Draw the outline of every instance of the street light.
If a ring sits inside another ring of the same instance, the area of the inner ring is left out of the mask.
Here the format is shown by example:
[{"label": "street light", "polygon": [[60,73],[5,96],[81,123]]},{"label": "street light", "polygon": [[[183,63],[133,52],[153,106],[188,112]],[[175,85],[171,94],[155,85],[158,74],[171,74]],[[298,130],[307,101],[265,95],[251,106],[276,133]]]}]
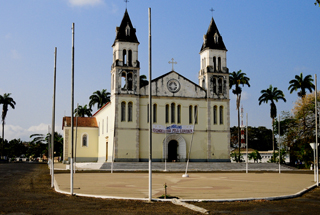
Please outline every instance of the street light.
[{"label": "street light", "polygon": [[[316,165],[315,167],[316,159],[315,151],[316,147],[315,148],[316,144],[317,143],[310,143],[310,145],[314,153],[314,163],[313,167],[314,171],[314,180],[316,183]],[[319,146],[319,142],[317,145]]]}]

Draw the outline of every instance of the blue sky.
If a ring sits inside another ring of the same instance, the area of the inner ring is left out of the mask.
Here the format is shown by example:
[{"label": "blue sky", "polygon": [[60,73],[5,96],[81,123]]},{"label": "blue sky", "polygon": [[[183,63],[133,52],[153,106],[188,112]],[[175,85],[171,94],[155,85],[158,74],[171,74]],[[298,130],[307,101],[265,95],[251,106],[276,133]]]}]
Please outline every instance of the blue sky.
[{"label": "blue sky", "polygon": [[[168,62],[172,57],[179,63],[175,66],[175,70],[196,83],[200,64],[199,52],[202,44],[202,39],[208,28],[212,15],[210,8],[214,9],[213,16],[227,48],[227,66],[230,72],[241,70],[250,78],[251,88],[243,87],[242,103],[245,113],[249,113],[249,125],[271,127],[270,110],[269,104],[258,105],[258,98],[262,89],[268,88],[270,84],[284,91],[287,102],[280,101],[277,105],[278,113],[291,110],[297,97],[297,93],[289,94],[288,83],[297,74],[319,74],[320,63],[319,59],[320,45],[319,39],[320,31],[320,8],[314,5],[314,0],[299,1],[295,0],[270,0],[266,1],[248,0],[232,0],[224,1],[212,0],[190,1],[177,0],[147,1],[129,0],[128,11],[133,25],[137,30],[137,36],[140,43],[139,54],[141,73],[147,75],[148,71],[148,6],[152,9],[153,78],[157,77],[172,70]],[[0,94],[10,93],[17,103],[15,110],[9,109],[6,121],[5,138],[9,140],[17,138],[28,141],[31,133],[46,133],[51,122],[52,112],[54,46],[58,48],[57,71],[56,128],[61,133],[62,117],[71,113],[71,27],[75,21],[75,102],[81,105],[88,104],[90,95],[97,90],[105,89],[110,90],[110,70],[112,62],[112,46],[115,36],[115,28],[120,25],[126,6],[123,0],[57,0],[53,1],[35,0],[1,0],[0,15],[0,72]],[[230,91],[230,104],[231,126],[237,125],[237,116],[235,98]]]}]

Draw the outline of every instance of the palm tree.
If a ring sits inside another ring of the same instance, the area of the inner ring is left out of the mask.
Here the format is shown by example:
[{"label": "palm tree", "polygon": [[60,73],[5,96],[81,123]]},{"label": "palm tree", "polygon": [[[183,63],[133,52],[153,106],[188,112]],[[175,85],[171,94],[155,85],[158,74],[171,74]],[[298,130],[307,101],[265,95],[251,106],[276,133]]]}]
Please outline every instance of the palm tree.
[{"label": "palm tree", "polygon": [[8,106],[11,106],[13,110],[14,109],[15,109],[16,102],[10,97],[11,93],[6,93],[2,96],[1,94],[0,97],[0,104],[2,104],[3,105],[2,112],[2,144],[1,156],[3,156],[3,152],[4,138],[4,128],[5,120],[8,110]]},{"label": "palm tree", "polygon": [[229,78],[229,88],[231,89],[233,85],[236,88],[232,90],[232,93],[236,95],[237,97],[236,103],[236,107],[238,111],[238,136],[239,154],[239,162],[240,160],[240,145],[241,147],[240,140],[240,135],[241,137],[240,130],[240,106],[241,94],[242,90],[240,86],[241,84],[242,86],[247,85],[249,88],[250,86],[249,82],[250,78],[246,77],[246,73],[242,73],[241,69],[237,72],[233,71],[230,75]]},{"label": "palm tree", "polygon": [[77,113],[77,116],[81,117],[85,117],[85,115],[89,117],[93,116],[92,115],[92,109],[90,108],[88,108],[87,104],[83,106],[79,105],[74,111],[76,115]]},{"label": "palm tree", "polygon": [[274,140],[274,122],[275,118],[277,115],[277,111],[275,103],[276,102],[281,99],[282,100],[285,102],[286,102],[285,96],[283,92],[282,91],[277,89],[277,87],[275,87],[273,88],[271,84],[268,89],[264,90],[261,90],[261,95],[258,100],[259,101],[259,105],[264,102],[267,103],[270,101],[271,105],[270,103],[271,108],[270,111],[270,116],[272,119],[272,138],[273,150],[273,154],[274,156],[275,155]]},{"label": "palm tree", "polygon": [[144,86],[148,85],[149,82],[148,81],[146,75],[140,75],[140,88],[144,87]]},{"label": "palm tree", "polygon": [[90,109],[96,104],[97,104],[97,108],[99,109],[104,105],[109,102],[110,102],[110,94],[106,89],[102,89],[102,91],[97,90],[89,97],[90,101],[89,104]]},{"label": "palm tree", "polygon": [[[312,76],[311,75],[307,75],[304,79],[302,73],[300,73],[300,76],[296,75],[294,80],[293,78],[289,83],[290,84],[288,88],[289,91],[290,89],[290,95],[293,91],[301,90],[297,93],[298,95],[298,96],[302,98],[302,102],[304,102],[304,99],[306,95],[306,90],[309,90],[310,92],[310,93],[315,89],[315,85],[311,82],[313,82]],[[305,133],[306,127],[306,117],[304,116],[303,119],[303,126],[304,124],[303,130],[304,128],[303,133]],[[305,115],[304,113],[302,114]]]},{"label": "palm tree", "polygon": [[293,79],[288,83],[290,84],[288,88],[289,91],[290,89],[290,95],[293,91],[297,91],[299,89],[301,90],[298,92],[298,96],[302,98],[304,98],[306,94],[306,90],[309,90],[310,92],[310,93],[315,89],[315,85],[311,82],[313,82],[312,76],[311,75],[307,75],[304,79],[303,77],[303,73],[301,73],[300,76],[296,75],[295,74],[295,79]]}]

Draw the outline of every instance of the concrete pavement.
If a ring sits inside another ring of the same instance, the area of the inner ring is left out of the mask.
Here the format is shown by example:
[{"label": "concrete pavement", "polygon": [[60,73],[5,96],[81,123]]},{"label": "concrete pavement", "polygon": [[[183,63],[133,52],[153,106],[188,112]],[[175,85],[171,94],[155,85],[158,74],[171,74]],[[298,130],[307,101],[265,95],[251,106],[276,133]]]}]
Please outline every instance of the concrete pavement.
[{"label": "concrete pavement", "polygon": [[[293,197],[298,193],[314,185],[313,174],[305,174],[307,171],[292,171],[291,168],[283,167],[283,173],[279,174],[274,164],[253,166],[257,169],[250,173],[238,172],[244,168],[240,165],[228,163],[189,163],[189,178],[182,177],[186,163],[168,163],[169,172],[163,172],[163,167],[164,163],[153,163],[153,168],[155,171],[152,175],[152,198],[156,199],[164,194],[164,184],[167,183],[167,194],[188,201],[194,200],[217,201],[247,200],[254,199],[270,199],[288,197]],[[78,171],[74,176],[74,192],[78,195],[93,196],[105,198],[114,198],[137,199],[146,200],[148,197],[148,173],[145,171],[148,163],[114,163],[114,173],[110,173],[107,162],[99,168],[100,172],[84,171]],[[67,193],[70,192],[70,173],[65,171],[57,171],[55,175],[56,186],[56,190]],[[55,170],[66,168],[63,164],[55,164]],[[83,168],[82,170],[91,170]],[[138,168],[139,172],[135,172]]]}]

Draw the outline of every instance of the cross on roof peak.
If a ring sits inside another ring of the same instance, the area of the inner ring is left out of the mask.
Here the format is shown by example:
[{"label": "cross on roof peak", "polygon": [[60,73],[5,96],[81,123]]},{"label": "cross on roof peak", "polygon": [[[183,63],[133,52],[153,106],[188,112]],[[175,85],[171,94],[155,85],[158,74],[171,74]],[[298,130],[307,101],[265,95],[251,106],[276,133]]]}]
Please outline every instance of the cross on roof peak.
[{"label": "cross on roof peak", "polygon": [[174,71],[174,64],[176,64],[178,63],[174,61],[174,58],[172,58],[171,61],[167,62],[170,64],[172,64],[172,71]]}]

